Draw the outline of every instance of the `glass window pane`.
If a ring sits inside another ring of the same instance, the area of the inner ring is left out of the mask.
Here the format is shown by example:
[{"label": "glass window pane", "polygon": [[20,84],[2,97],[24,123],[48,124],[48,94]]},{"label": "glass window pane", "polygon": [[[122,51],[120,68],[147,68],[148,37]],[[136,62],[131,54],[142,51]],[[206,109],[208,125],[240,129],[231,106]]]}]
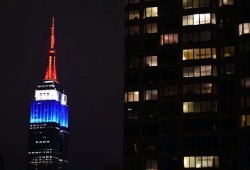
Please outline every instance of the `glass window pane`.
[{"label": "glass window pane", "polygon": [[134,101],[139,101],[139,92],[137,91],[135,92],[134,93]]},{"label": "glass window pane", "polygon": [[214,160],[213,156],[208,156],[207,159],[207,167],[213,167],[213,166],[214,162],[213,164]]},{"label": "glass window pane", "polygon": [[196,156],[196,163],[195,161],[196,165],[195,167],[197,168],[201,168],[202,167],[201,164],[201,156]]},{"label": "glass window pane", "polygon": [[[199,25],[200,21],[199,22],[200,14],[194,14],[192,18],[194,19],[194,24],[193,25]],[[189,24],[191,25],[193,24]],[[191,14],[191,16],[192,16],[192,15]]]},{"label": "glass window pane", "polygon": [[189,107],[188,108],[189,112],[194,112],[194,102],[188,102]]},{"label": "glass window pane", "polygon": [[200,51],[200,49],[196,48],[195,50],[194,48],[194,59],[200,59],[200,54],[201,56]]},{"label": "glass window pane", "polygon": [[189,71],[188,67],[184,67],[183,70],[183,77],[188,77],[189,76],[188,69]]},{"label": "glass window pane", "polygon": [[189,157],[184,157],[184,168],[190,168]]},{"label": "glass window pane", "polygon": [[182,25],[184,26],[188,25],[188,17],[187,16],[183,16],[182,19]]},{"label": "glass window pane", "polygon": [[190,168],[195,168],[195,157],[191,156],[193,157],[190,157]]},{"label": "glass window pane", "polygon": [[152,61],[151,66],[157,66],[158,65],[157,62],[157,56],[152,56]]},{"label": "glass window pane", "polygon": [[193,25],[194,24],[193,21],[193,15],[188,15],[188,24],[186,25]]},{"label": "glass window pane", "polygon": [[194,77],[200,77],[201,73],[200,75],[201,71],[201,70],[200,66],[195,66],[194,69]]},{"label": "glass window pane", "polygon": [[189,111],[188,106],[188,102],[184,102],[183,105],[183,113],[188,113]]},{"label": "glass window pane", "polygon": [[157,17],[158,15],[158,7],[153,7],[152,10],[152,17]]}]

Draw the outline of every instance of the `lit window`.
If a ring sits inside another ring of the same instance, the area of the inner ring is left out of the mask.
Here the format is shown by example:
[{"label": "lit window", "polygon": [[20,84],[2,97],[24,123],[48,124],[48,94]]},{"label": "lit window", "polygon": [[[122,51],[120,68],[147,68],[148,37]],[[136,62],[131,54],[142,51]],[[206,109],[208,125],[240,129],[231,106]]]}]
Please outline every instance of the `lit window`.
[{"label": "lit window", "polygon": [[151,67],[159,65],[158,64],[157,60],[157,56],[148,56],[144,58],[144,66],[147,67]]},{"label": "lit window", "polygon": [[131,92],[126,92],[125,95],[125,102],[135,102],[139,101],[139,91],[133,91]]},{"label": "lit window", "polygon": [[182,24],[183,26],[194,25],[209,24],[216,24],[215,15],[216,14],[210,13],[206,13],[204,14],[195,14],[191,15],[183,16],[182,20]]},{"label": "lit window", "polygon": [[218,168],[219,166],[219,157],[217,156],[187,156],[189,157],[184,157],[184,168],[207,168],[211,167]]},{"label": "lit window", "polygon": [[241,115],[241,127],[243,127],[250,126],[250,114],[248,115]]},{"label": "lit window", "polygon": [[226,5],[233,5],[234,4],[234,0],[219,0],[219,6]]},{"label": "lit window", "polygon": [[194,101],[192,102],[183,102],[183,113],[192,113],[209,112],[217,112],[217,101]]},{"label": "lit window", "polygon": [[209,58],[216,59],[216,48],[197,48],[195,49],[184,49],[183,52],[183,60],[190,60],[205,59]]},{"label": "lit window", "polygon": [[156,90],[147,90],[145,91],[144,100],[157,100],[158,96],[158,91]]},{"label": "lit window", "polygon": [[146,169],[144,170],[158,170],[158,167],[157,160],[146,160]]},{"label": "lit window", "polygon": [[178,43],[178,34],[177,33],[173,33],[171,34],[165,34],[161,35],[161,45],[166,44],[174,44]]},{"label": "lit window", "polygon": [[250,23],[243,23],[239,25],[239,35],[249,34],[250,32]]},{"label": "lit window", "polygon": [[131,20],[139,19],[139,10],[132,10],[127,13],[129,13],[128,17],[130,21]]},{"label": "lit window", "polygon": [[145,18],[150,17],[157,17],[158,15],[158,7],[147,7],[144,12],[144,17],[147,17]]},{"label": "lit window", "polygon": [[145,28],[144,32],[147,33],[157,33],[157,23],[150,23],[145,25]]},{"label": "lit window", "polygon": [[217,71],[216,66],[206,65],[204,66],[200,66],[188,67],[184,67],[183,70],[183,76],[184,78],[191,77],[195,77],[212,76],[217,76]]}]

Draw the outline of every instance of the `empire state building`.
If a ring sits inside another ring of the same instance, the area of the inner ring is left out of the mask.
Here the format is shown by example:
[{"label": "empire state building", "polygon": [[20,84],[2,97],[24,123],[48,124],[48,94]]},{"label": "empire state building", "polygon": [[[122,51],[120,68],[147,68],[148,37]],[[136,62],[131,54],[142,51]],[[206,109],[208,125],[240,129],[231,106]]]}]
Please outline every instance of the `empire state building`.
[{"label": "empire state building", "polygon": [[51,35],[51,43],[48,58],[48,63],[45,75],[44,81],[40,84],[36,88],[34,96],[34,100],[31,102],[30,117],[28,144],[28,164],[27,169],[30,170],[60,170],[58,169],[67,170],[68,168],[68,134],[69,136],[68,127],[68,116],[67,95],[65,94],[58,81],[56,69],[56,61],[55,38],[55,30],[54,17],[52,18]]}]

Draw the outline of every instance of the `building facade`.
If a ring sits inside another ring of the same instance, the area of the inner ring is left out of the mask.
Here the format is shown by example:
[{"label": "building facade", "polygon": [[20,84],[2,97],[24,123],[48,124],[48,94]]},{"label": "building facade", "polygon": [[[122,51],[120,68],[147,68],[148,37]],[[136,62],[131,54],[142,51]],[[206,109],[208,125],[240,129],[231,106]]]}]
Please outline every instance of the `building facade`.
[{"label": "building facade", "polygon": [[124,97],[124,170],[177,170],[203,168],[230,170],[245,170],[250,169],[250,35],[250,0],[125,0],[125,36]]},{"label": "building facade", "polygon": [[68,170],[68,138],[69,134],[68,127],[68,115],[67,96],[63,90],[60,86],[57,78],[56,65],[55,40],[54,31],[55,31],[54,20],[53,17],[52,21],[51,34],[51,46],[49,52],[48,63],[44,80],[41,84],[38,85],[35,91],[34,99],[31,103],[30,120],[29,128],[28,147],[28,170]]}]

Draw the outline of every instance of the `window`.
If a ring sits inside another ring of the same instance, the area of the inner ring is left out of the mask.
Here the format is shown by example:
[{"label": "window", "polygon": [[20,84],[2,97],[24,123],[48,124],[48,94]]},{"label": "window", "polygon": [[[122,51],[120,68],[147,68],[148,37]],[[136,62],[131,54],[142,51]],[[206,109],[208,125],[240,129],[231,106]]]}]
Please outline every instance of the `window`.
[{"label": "window", "polygon": [[139,19],[139,10],[132,10],[127,13],[129,13],[128,17],[130,21],[131,20]]},{"label": "window", "polygon": [[241,115],[241,127],[243,127],[250,126],[250,114],[248,115]]},{"label": "window", "polygon": [[139,35],[139,26],[129,26],[126,30],[126,35],[128,36],[132,36]]},{"label": "window", "polygon": [[157,17],[158,15],[158,7],[147,7],[144,11],[144,18],[147,17],[145,18],[152,17]]},{"label": "window", "polygon": [[158,170],[158,167],[157,160],[146,160],[146,169],[144,170]]},{"label": "window", "polygon": [[230,75],[235,74],[235,64],[226,64],[222,65],[221,69],[221,73],[225,75]]},{"label": "window", "polygon": [[234,0],[219,0],[219,6],[226,5],[233,5],[234,4]]},{"label": "window", "polygon": [[127,67],[131,69],[133,68],[137,68],[139,65],[139,59],[137,58],[129,58],[128,60]]},{"label": "window", "polygon": [[125,44],[125,51],[128,53],[135,53],[139,51],[140,47],[140,42],[138,41],[131,41],[129,42],[125,42],[126,46]]},{"label": "window", "polygon": [[134,108],[127,108],[127,119],[133,120],[137,120],[139,118],[138,113]]},{"label": "window", "polygon": [[204,14],[195,14],[191,15],[183,16],[182,20],[182,24],[183,26],[194,25],[209,24],[216,24],[215,15],[216,14],[210,13],[206,13]]},{"label": "window", "polygon": [[210,0],[182,0],[183,9],[199,8],[204,7],[209,7],[210,5]]},{"label": "window", "polygon": [[201,31],[197,32],[184,32],[183,35],[183,43],[192,42],[200,42],[207,41],[211,41],[212,35],[210,31]]},{"label": "window", "polygon": [[196,84],[184,84],[183,87],[183,94],[216,94],[216,84],[210,83],[198,83]]},{"label": "window", "polygon": [[139,91],[132,91],[130,92],[125,92],[125,103],[128,102],[138,102],[139,100]]},{"label": "window", "polygon": [[247,78],[242,78],[241,81],[241,87],[244,88],[250,88],[250,77],[245,77]]},{"label": "window", "polygon": [[183,60],[190,60],[205,59],[209,58],[216,59],[216,48],[197,48],[195,49],[184,49],[183,52]]},{"label": "window", "polygon": [[145,93],[144,98],[144,100],[157,100],[158,96],[158,91],[156,90],[145,90],[144,95]]},{"label": "window", "polygon": [[178,86],[176,85],[167,85],[169,86],[165,86],[163,90],[163,96],[173,96],[178,95]]},{"label": "window", "polygon": [[249,52],[250,50],[250,41],[243,41],[239,43],[239,50],[241,53],[245,52]]},{"label": "window", "polygon": [[165,34],[161,35],[161,45],[168,44],[174,44],[178,43],[178,34],[177,33],[173,33],[171,34]]},{"label": "window", "polygon": [[231,57],[235,55],[235,47],[233,46],[226,46],[223,48],[223,52],[222,56],[225,57]]},{"label": "window", "polygon": [[192,113],[209,112],[217,112],[217,101],[193,101],[191,102],[183,102],[183,113]]},{"label": "window", "polygon": [[144,31],[146,33],[157,33],[157,23],[148,23],[150,24],[146,24],[144,28],[145,28]]},{"label": "window", "polygon": [[206,65],[204,66],[200,66],[188,67],[184,67],[183,70],[183,76],[184,78],[191,77],[195,77],[212,76],[217,76],[217,71],[216,66]]},{"label": "window", "polygon": [[158,111],[156,107],[145,107],[143,113],[143,117],[149,119],[153,119],[157,117],[158,113]]},{"label": "window", "polygon": [[217,156],[186,156],[188,157],[184,157],[184,168],[204,168],[213,167],[218,168],[219,166],[219,157]]},{"label": "window", "polygon": [[241,97],[241,108],[249,108],[250,106],[250,96],[243,96],[245,97]]},{"label": "window", "polygon": [[144,59],[144,67],[153,67],[158,65],[157,58],[157,56],[146,56]]},{"label": "window", "polygon": [[138,4],[139,2],[139,0],[126,0],[125,2],[126,6],[128,4]]},{"label": "window", "polygon": [[239,25],[239,35],[249,34],[250,32],[250,23],[243,23]]}]

